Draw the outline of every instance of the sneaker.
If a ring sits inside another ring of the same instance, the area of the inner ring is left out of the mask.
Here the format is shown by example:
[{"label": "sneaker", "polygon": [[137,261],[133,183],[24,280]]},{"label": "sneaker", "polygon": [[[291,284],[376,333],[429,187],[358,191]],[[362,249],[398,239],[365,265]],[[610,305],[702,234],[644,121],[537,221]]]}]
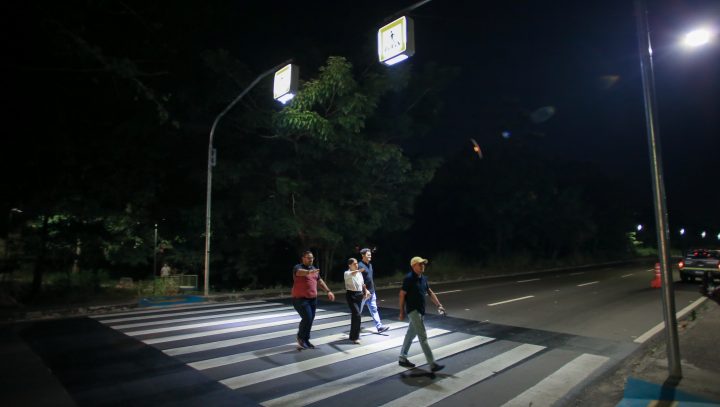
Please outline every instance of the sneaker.
[{"label": "sneaker", "polygon": [[308,348],[306,344],[298,337],[297,339],[298,349],[306,349]]},{"label": "sneaker", "polygon": [[441,370],[445,368],[444,367],[446,366],[435,363],[433,363],[431,366],[431,372],[436,372]]},{"label": "sneaker", "polygon": [[416,365],[406,359],[404,359],[400,358],[398,363],[400,366],[408,368],[414,368]]},{"label": "sneaker", "polygon": [[352,340],[350,341],[354,344],[361,344],[361,341],[358,339],[354,339],[356,340]]},{"label": "sneaker", "polygon": [[311,342],[310,344],[309,340],[304,342],[306,347],[306,348],[311,349],[315,349],[315,347]]},{"label": "sneaker", "polygon": [[381,326],[383,327],[377,328],[377,332],[380,333],[384,332],[389,330],[390,328],[386,326]]}]

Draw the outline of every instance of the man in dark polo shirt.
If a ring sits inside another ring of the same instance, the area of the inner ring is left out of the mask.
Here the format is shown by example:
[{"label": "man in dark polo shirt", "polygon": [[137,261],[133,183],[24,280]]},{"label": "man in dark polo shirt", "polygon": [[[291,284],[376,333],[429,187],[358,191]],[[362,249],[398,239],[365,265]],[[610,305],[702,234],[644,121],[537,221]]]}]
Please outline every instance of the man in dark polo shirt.
[{"label": "man in dark polo shirt", "polygon": [[409,324],[399,358],[399,365],[405,367],[412,368],[416,366],[406,358],[413,340],[417,336],[422,349],[432,372],[440,371],[444,366],[436,363],[427,339],[423,318],[425,314],[425,296],[429,295],[433,303],[438,307],[439,311],[444,312],[444,309],[435,294],[430,288],[424,273],[428,260],[420,257],[413,257],[410,262],[412,270],[405,277],[399,295],[399,320],[403,320],[407,314],[409,320]]},{"label": "man in dark polo shirt", "polygon": [[383,325],[377,307],[377,300],[374,283],[373,276],[374,271],[371,263],[372,257],[372,252],[370,248],[365,248],[360,251],[361,256],[361,260],[358,265],[361,271],[366,288],[370,293],[370,297],[367,299],[363,299],[361,306],[361,315],[365,305],[367,305],[371,316],[376,326],[377,332],[380,333],[387,331],[389,327]]},{"label": "man in dark polo shirt", "polygon": [[310,334],[315,315],[317,303],[317,286],[319,285],[327,294],[330,301],[334,301],[334,295],[319,275],[320,270],[316,268],[313,264],[314,257],[312,251],[306,251],[302,254],[301,263],[294,266],[293,271],[292,303],[295,309],[301,317],[297,337],[298,349],[313,349],[316,347],[309,342]]}]

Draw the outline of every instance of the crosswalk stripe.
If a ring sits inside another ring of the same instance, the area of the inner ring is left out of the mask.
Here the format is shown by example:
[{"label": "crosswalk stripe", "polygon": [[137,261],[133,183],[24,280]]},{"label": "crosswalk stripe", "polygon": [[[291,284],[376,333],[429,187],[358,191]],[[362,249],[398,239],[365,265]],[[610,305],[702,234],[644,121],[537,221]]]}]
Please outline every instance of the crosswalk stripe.
[{"label": "crosswalk stripe", "polygon": [[[162,350],[164,353],[171,356],[175,356],[217,349],[271,339],[292,335],[297,333],[297,329],[289,329],[285,330],[250,336],[230,339],[174,348]],[[313,325],[312,330],[313,332],[321,330],[334,328],[348,325],[348,321],[338,321],[335,322],[317,325]],[[360,322],[367,322],[373,319],[370,317],[363,317]]]},{"label": "crosswalk stripe", "polygon": [[[403,372],[407,369],[398,365],[397,361],[330,382],[319,385],[314,387],[291,393],[285,396],[265,401],[260,404],[267,407],[293,406],[298,407],[305,406],[363,386]],[[494,338],[479,336],[474,336],[433,350],[434,357],[438,360],[457,354],[495,340]],[[408,360],[419,365],[425,363],[425,356],[418,349],[416,354],[408,358]]]},{"label": "crosswalk stripe", "polygon": [[222,314],[209,315],[181,318],[168,320],[168,319],[157,321],[150,321],[119,325],[111,325],[111,328],[116,329],[121,329],[136,328],[155,325],[173,323],[177,323],[203,320],[221,318],[225,318],[235,316],[248,315],[289,310],[294,309],[294,307],[288,306],[279,307],[270,309],[248,310]]},{"label": "crosswalk stripe", "polygon": [[587,354],[582,354],[535,385],[503,405],[503,407],[524,407],[529,405],[548,406],[554,403],[607,361],[609,357]]},{"label": "crosswalk stripe", "polygon": [[[297,311],[293,311],[281,312],[269,314],[238,318],[224,319],[208,322],[180,325],[158,328],[135,331],[131,331],[125,332],[127,335],[134,336],[175,331],[198,328],[202,328],[220,325],[226,325],[230,324],[275,318],[297,315]],[[320,313],[325,310],[318,309],[317,312]]]},{"label": "crosswalk stripe", "polygon": [[[189,339],[191,339],[228,333],[240,332],[295,323],[299,323],[300,317],[276,321],[244,326],[219,329],[204,331],[185,334],[181,334],[164,337],[152,338],[141,340],[147,344],[154,344]],[[345,317],[349,315],[348,313],[340,312],[338,313],[319,314],[315,316],[315,320],[326,319],[340,317]]]},{"label": "crosswalk stripe", "polygon": [[151,319],[162,318],[209,313],[225,311],[251,309],[256,308],[280,306],[284,304],[276,303],[261,303],[257,304],[210,309],[206,309],[189,311],[168,313],[148,315],[137,316],[121,318],[103,319],[99,319],[99,321],[107,325],[109,325],[121,322],[145,320]]},{"label": "crosswalk stripe", "polygon": [[[99,315],[91,315],[90,318],[100,320],[110,318],[114,318],[118,316],[137,315],[141,315],[154,313],[161,314],[167,312],[173,312],[179,309],[197,309],[224,306],[225,304],[212,303],[214,304],[192,305],[173,306],[172,308],[162,309],[156,309],[140,310]],[[245,301],[234,303],[238,305],[242,304],[242,305],[258,303],[263,303],[266,301],[258,300],[251,301]]]},{"label": "crosswalk stripe", "polygon": [[[219,381],[231,389],[236,389],[278,378],[328,365],[334,363],[343,361],[400,346],[404,340],[404,337],[397,337],[382,342],[360,347],[353,348],[346,351],[326,355],[300,362],[293,363],[247,374],[228,378]],[[440,329],[432,329],[427,331],[428,338],[448,333],[451,331]]]},{"label": "crosswalk stripe", "polygon": [[427,406],[431,405],[492,376],[527,358],[544,349],[546,347],[530,344],[523,344],[511,350],[455,374],[448,378],[434,382],[424,387],[384,404],[383,407]]},{"label": "crosswalk stripe", "polygon": [[[295,340],[293,342],[269,348],[229,355],[190,363],[188,365],[198,370],[204,370],[241,362],[286,352],[290,350],[294,350],[296,345]],[[348,339],[348,333],[339,333],[316,338],[312,341],[315,346]],[[405,328],[408,324],[403,322],[386,325],[391,329]],[[347,320],[342,323],[348,325]],[[369,316],[367,320],[373,320]],[[317,328],[313,327],[313,332]],[[298,332],[294,329],[293,333]]]}]

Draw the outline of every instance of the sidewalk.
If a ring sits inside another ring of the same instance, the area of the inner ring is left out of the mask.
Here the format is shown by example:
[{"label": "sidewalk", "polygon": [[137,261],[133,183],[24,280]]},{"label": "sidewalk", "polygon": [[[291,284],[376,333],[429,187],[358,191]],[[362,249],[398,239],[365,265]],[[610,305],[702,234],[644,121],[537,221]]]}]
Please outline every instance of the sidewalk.
[{"label": "sidewalk", "polygon": [[720,406],[720,305],[708,299],[685,318],[678,321],[679,346],[681,361],[682,378],[677,385],[665,384],[669,376],[666,341],[663,330],[644,344],[632,355],[588,385],[574,398],[564,405],[568,406],[621,407],[650,406],[691,406],[695,407]]}]

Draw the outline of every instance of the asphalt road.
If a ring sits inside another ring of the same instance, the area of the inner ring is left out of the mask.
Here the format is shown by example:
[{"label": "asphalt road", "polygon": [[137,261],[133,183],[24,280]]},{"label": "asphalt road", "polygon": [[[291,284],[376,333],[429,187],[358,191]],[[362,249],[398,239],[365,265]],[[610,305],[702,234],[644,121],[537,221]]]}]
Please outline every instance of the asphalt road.
[{"label": "asphalt road", "polygon": [[[655,275],[651,264],[644,265],[636,264],[564,272],[523,275],[518,277],[432,285],[433,289],[438,295],[449,315],[465,319],[621,341],[633,341],[663,321],[661,290],[649,287]],[[677,282],[674,285],[676,312],[681,310],[701,297],[696,285]],[[381,306],[397,309],[397,296],[394,290],[384,290],[381,296]],[[425,273],[432,282],[432,267]],[[675,271],[675,279],[680,279]]]},{"label": "asphalt road", "polygon": [[[320,302],[312,338],[318,349],[297,351],[294,344],[298,318],[288,299],[203,304],[184,307],[140,309],[121,313],[14,324],[5,333],[27,356],[12,357],[7,372],[31,371],[21,365],[32,360],[43,364],[35,377],[10,377],[15,384],[48,395],[40,383],[56,383],[47,389],[60,389],[69,403],[82,406],[235,405],[293,406],[306,405],[342,406],[396,405],[430,406],[539,406],[562,405],[591,380],[616,365],[640,345],[635,340],[662,321],[659,290],[648,288],[654,273],[647,267],[614,267],[564,273],[536,275],[434,286],[450,316],[426,315],[430,346],[445,369],[437,373],[429,372],[419,345],[412,344],[410,356],[419,367],[410,370],[397,366],[397,356],[408,324],[397,320],[397,289],[379,291],[382,318],[391,331],[378,335],[366,314],[360,346],[348,342],[349,316],[345,302]],[[700,297],[692,286],[679,285],[676,294],[679,308]],[[34,396],[18,389],[5,389],[4,394],[10,394],[10,405],[23,405]],[[13,404],[13,391],[24,403]]]}]

